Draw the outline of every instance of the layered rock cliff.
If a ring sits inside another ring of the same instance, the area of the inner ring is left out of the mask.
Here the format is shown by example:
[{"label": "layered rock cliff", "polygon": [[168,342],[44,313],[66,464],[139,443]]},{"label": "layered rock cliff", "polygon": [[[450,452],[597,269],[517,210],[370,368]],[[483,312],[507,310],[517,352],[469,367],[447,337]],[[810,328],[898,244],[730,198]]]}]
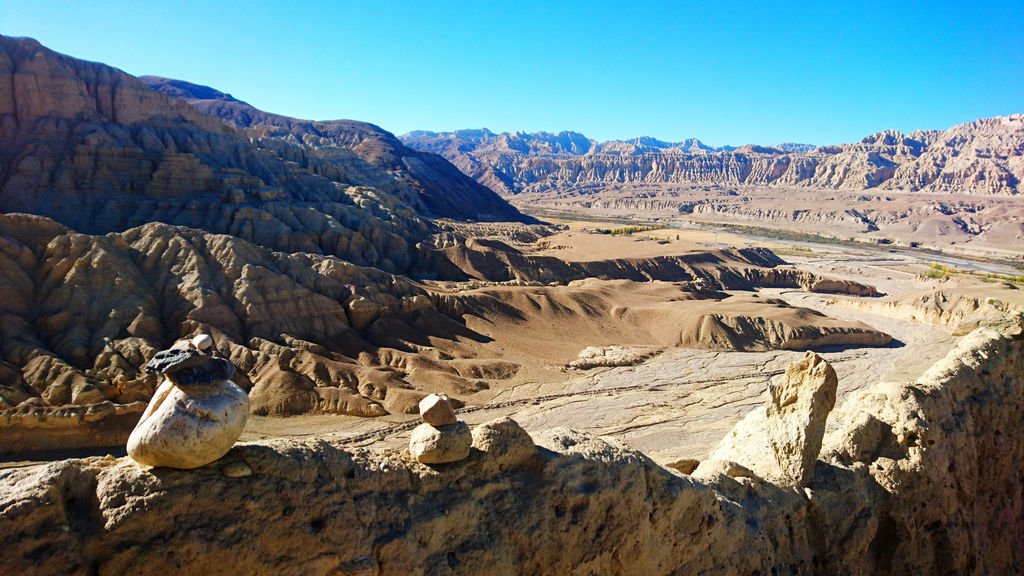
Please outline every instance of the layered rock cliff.
[{"label": "layered rock cliff", "polygon": [[341,168],[349,170],[364,163],[375,169],[380,181],[375,184],[401,195],[404,200],[425,215],[478,220],[525,220],[524,216],[488,188],[468,177],[440,156],[405,147],[395,136],[372,124],[349,120],[313,121],[297,119],[265,112],[218,90],[183,81],[144,75],[142,80],[159,92],[184,100],[203,113],[220,119],[266,145],[282,142],[297,146],[309,154]]},{"label": "layered rock cliff", "polygon": [[[408,272],[414,266],[415,244],[429,235],[434,226],[422,216],[446,216],[477,219],[520,218],[519,212],[436,156],[408,150],[390,135],[368,124],[341,122],[319,127],[330,146],[288,136],[260,138],[149,87],[145,82],[108,66],[79,60],[52,52],[31,39],[0,37],[0,211],[41,214],[87,234],[115,232],[154,221],[228,234],[277,250],[335,255],[357,264],[372,265],[394,272]],[[261,113],[269,123],[283,118]],[[260,130],[277,133],[268,123]]]},{"label": "layered rock cliff", "polygon": [[999,329],[983,328],[964,339],[952,353],[913,383],[882,383],[840,406],[807,489],[790,488],[751,477],[734,465],[735,477],[716,472],[693,476],[674,473],[626,447],[562,428],[528,435],[509,419],[477,426],[470,458],[452,465],[424,466],[395,451],[352,450],[321,440],[239,445],[221,461],[196,471],[146,470],[126,459],[92,458],[0,472],[0,539],[7,569],[21,574],[161,573],[186,570],[215,574],[245,572],[293,574],[363,573],[368,574],[726,573],[733,574],[1009,574],[1024,571],[1024,476],[1017,464],[1024,455],[1024,441],[1014,432],[1024,414],[1024,349],[1019,318]]},{"label": "layered rock cliff", "polygon": [[826,189],[859,190],[878,188],[887,190],[982,195],[1019,195],[1024,175],[1024,116],[1017,114],[961,124],[944,131],[917,131],[906,134],[891,130],[867,136],[859,143],[817,147],[789,144],[778,147],[754,146],[712,148],[694,140],[670,143],[647,138],[599,143],[576,133],[494,134],[487,131],[413,132],[401,137],[408,146],[441,154],[474,178],[503,194],[554,189],[598,183],[611,184],[671,183],[725,186],[793,186]]}]

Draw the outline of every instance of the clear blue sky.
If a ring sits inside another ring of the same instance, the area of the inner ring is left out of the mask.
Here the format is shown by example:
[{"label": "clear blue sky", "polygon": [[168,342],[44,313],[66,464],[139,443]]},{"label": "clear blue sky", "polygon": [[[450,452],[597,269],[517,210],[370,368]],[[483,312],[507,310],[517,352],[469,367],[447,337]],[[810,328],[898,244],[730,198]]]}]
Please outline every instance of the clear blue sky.
[{"label": "clear blue sky", "polygon": [[498,131],[577,130],[599,140],[646,135],[668,140],[698,137],[711,144],[806,142],[818,144],[848,142],[880,129],[942,128],[977,118],[1024,111],[1024,1],[976,2],[719,1],[687,2],[510,1],[334,2],[190,2],[0,0],[0,34],[34,37],[57,51],[110,64],[135,75],[156,74],[213,86],[268,111],[312,119],[351,118],[373,122],[393,132],[483,127]]}]

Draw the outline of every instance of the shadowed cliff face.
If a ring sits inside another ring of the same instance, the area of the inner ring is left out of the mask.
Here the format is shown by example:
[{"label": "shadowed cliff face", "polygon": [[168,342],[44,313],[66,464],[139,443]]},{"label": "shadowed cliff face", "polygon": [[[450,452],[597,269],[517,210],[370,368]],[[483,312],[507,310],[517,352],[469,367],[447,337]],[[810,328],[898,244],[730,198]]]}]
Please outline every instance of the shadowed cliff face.
[{"label": "shadowed cliff face", "polygon": [[140,78],[158,92],[184,100],[205,114],[216,117],[261,141],[284,142],[298,146],[311,155],[341,167],[357,166],[364,163],[378,170],[387,179],[379,185],[394,189],[407,202],[428,215],[463,219],[521,221],[527,219],[492,191],[461,172],[442,157],[408,148],[390,133],[372,124],[350,120],[308,121],[265,112],[218,90],[183,81],[150,76]]},{"label": "shadowed cliff face", "polygon": [[873,134],[854,144],[814,147],[796,145],[711,148],[693,139],[675,144],[647,138],[599,143],[574,133],[502,134],[469,130],[445,133],[413,132],[402,137],[410,147],[443,155],[468,174],[502,194],[510,194],[592,184],[684,183],[710,185],[794,186],[826,189],[861,190],[873,188],[945,194],[1019,195],[1024,174],[1024,116],[1018,114],[957,125],[945,131],[916,131],[905,135],[893,130]]}]

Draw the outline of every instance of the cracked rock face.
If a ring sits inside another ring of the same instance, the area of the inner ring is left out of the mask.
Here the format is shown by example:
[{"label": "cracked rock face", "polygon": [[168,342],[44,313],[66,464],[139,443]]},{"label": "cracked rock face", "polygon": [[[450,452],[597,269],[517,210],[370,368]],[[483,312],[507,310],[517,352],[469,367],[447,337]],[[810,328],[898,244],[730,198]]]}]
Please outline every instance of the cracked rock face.
[{"label": "cracked rock face", "polygon": [[163,373],[166,378],[157,390],[142,417],[129,437],[127,450],[132,459],[144,465],[188,469],[201,467],[220,458],[228,452],[243,431],[249,412],[249,398],[245,391],[229,380],[235,368],[228,360],[208,356],[194,350],[169,350],[159,353],[147,366],[147,370]]},{"label": "cracked rock face", "polygon": [[824,359],[812,352],[807,352],[804,358],[788,366],[783,381],[769,387],[770,400],[766,408],[768,439],[784,481],[799,486],[807,485],[813,477],[814,464],[821,449],[827,417],[835,405],[838,383],[836,372]]}]

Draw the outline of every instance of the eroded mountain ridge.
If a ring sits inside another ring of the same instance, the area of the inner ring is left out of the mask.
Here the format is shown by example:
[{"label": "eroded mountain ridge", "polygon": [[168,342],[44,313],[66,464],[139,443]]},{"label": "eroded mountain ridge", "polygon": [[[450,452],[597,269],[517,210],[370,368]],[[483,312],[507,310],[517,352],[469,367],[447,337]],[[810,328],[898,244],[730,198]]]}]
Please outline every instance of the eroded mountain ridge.
[{"label": "eroded mountain ridge", "polygon": [[957,125],[946,130],[918,130],[905,134],[893,129],[872,134],[856,143],[824,146],[795,144],[710,147],[693,138],[676,143],[647,138],[619,141],[598,142],[576,132],[544,133],[493,133],[487,130],[464,130],[442,133],[418,131],[401,136],[410,147],[443,155],[462,170],[503,195],[596,183],[683,183],[709,185],[788,186],[844,190],[872,189],[950,194],[1019,195],[1024,174],[1024,115],[1016,114]]}]

